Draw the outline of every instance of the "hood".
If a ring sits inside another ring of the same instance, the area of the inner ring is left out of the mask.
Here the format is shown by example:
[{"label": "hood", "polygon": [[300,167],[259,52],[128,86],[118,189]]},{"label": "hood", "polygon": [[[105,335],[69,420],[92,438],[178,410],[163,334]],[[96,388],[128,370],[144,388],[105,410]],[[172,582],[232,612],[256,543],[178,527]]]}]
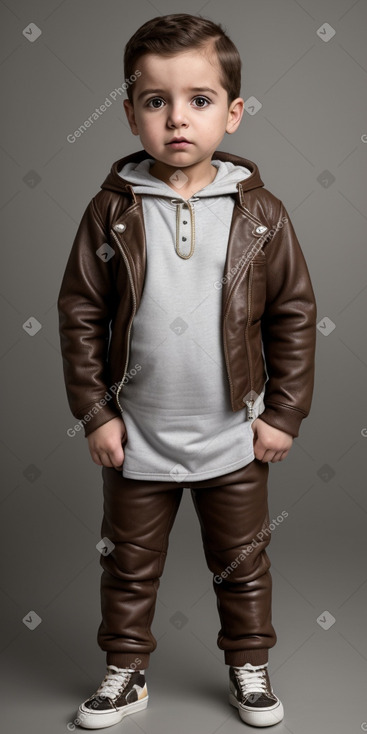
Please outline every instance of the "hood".
[{"label": "hood", "polygon": [[[100,188],[116,192],[129,193],[134,198],[134,193],[140,193],[172,197],[172,193],[179,197],[179,189],[175,190],[163,182],[149,174],[149,168],[153,160],[145,150],[141,150],[118,160],[112,165],[111,170],[102,184]],[[217,162],[218,171],[215,180],[194,195],[213,196],[235,192],[239,183],[244,191],[264,186],[256,164],[247,159],[220,151],[215,151],[212,156],[212,160]]]},{"label": "hood", "polygon": [[[150,166],[155,163],[153,158],[147,158],[137,164],[136,162],[125,163],[118,175],[124,180],[131,183],[135,193],[155,196],[172,198],[172,196],[181,197],[179,185],[173,189],[173,188],[150,173]],[[214,180],[193,194],[190,200],[206,197],[216,196],[235,193],[237,189],[237,183],[251,175],[251,172],[243,166],[235,166],[232,162],[226,161],[212,160],[212,164],[217,170]],[[177,177],[177,183],[179,184],[181,176],[186,172],[184,168]]]}]

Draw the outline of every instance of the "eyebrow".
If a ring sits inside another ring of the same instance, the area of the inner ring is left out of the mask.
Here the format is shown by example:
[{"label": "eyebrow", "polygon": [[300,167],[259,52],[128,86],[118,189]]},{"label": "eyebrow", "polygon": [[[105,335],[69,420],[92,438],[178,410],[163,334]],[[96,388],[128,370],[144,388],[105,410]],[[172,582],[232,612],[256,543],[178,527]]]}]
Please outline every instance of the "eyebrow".
[{"label": "eyebrow", "polygon": [[[145,96],[149,94],[164,94],[165,92],[164,90],[160,89],[147,89],[142,92],[138,95],[137,100],[138,101]],[[187,91],[192,92],[200,93],[207,92],[208,92],[217,96],[218,96],[218,93],[214,90],[208,87],[193,87],[195,88],[191,88]]]}]

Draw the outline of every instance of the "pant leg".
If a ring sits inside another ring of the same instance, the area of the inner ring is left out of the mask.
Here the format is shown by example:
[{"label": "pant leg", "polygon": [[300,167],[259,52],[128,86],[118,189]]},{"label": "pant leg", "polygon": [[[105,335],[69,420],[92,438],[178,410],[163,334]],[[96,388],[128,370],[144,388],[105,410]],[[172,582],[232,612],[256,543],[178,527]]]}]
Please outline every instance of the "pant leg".
[{"label": "pant leg", "polygon": [[[200,523],[205,555],[208,566],[214,575],[213,582],[221,625],[217,641],[218,647],[224,651],[226,664],[239,667],[247,662],[257,665],[265,663],[268,659],[268,649],[275,645],[277,638],[271,622],[271,598],[272,582],[269,570],[270,561],[265,550],[270,538],[267,492],[268,464],[255,460],[245,467],[213,480],[212,487],[191,484],[191,494]],[[258,532],[262,534],[256,539]]]},{"label": "pant leg", "polygon": [[165,562],[169,536],[182,496],[183,488],[174,483],[135,480],[123,477],[122,473],[112,468],[102,467],[103,480],[104,512],[101,528],[101,536],[109,539],[116,547],[107,555],[101,554],[100,563],[103,569],[100,588],[102,619],[97,635],[98,646],[107,653],[107,664],[113,664],[119,667],[133,667],[144,670],[148,667],[150,654],[156,647],[157,643],[150,629],[154,614],[158,589]]}]

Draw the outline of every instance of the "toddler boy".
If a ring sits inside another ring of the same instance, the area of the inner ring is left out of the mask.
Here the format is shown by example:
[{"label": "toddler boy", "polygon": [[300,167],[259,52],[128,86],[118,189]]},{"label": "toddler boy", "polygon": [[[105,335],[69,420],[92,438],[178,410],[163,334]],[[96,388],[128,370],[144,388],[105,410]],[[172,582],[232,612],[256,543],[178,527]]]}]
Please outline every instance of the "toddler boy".
[{"label": "toddler boy", "polygon": [[220,26],[199,16],[176,14],[150,19],[128,40],[124,58],[128,97],[123,104],[132,133],[140,138],[143,149],[117,161],[83,215],[65,270],[58,301],[61,345],[67,393],[71,411],[83,427],[93,461],[103,469],[104,512],[101,530],[107,549],[101,556],[101,620],[97,641],[107,658],[107,674],[96,692],[79,707],[77,723],[86,728],[107,727],[146,707],[148,700],[145,672],[157,643],[151,631],[159,582],[166,557],[168,538],[185,488],[189,488],[200,523],[206,561],[213,577],[221,625],[217,643],[229,668],[230,701],[244,722],[261,727],[278,723],[284,716],[282,703],[271,688],[267,667],[269,650],[277,641],[271,621],[271,579],[266,548],[270,538],[267,494],[268,462],[284,461],[310,407],[313,387],[315,336],[315,301],[308,270],[291,222],[282,202],[265,188],[256,165],[249,160],[217,150],[226,132],[232,135],[240,125],[245,101],[240,97],[241,61],[237,49]]}]

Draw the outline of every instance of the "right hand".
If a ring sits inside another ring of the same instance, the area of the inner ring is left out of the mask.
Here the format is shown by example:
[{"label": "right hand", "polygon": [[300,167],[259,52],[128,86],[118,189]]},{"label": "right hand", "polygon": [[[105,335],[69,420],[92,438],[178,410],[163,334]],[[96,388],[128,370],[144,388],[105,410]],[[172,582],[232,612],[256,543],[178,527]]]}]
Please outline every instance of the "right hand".
[{"label": "right hand", "polygon": [[124,459],[124,453],[122,443],[126,443],[127,437],[125,424],[121,418],[117,417],[110,420],[89,434],[87,437],[90,453],[93,461],[98,465],[117,469],[121,469]]}]

